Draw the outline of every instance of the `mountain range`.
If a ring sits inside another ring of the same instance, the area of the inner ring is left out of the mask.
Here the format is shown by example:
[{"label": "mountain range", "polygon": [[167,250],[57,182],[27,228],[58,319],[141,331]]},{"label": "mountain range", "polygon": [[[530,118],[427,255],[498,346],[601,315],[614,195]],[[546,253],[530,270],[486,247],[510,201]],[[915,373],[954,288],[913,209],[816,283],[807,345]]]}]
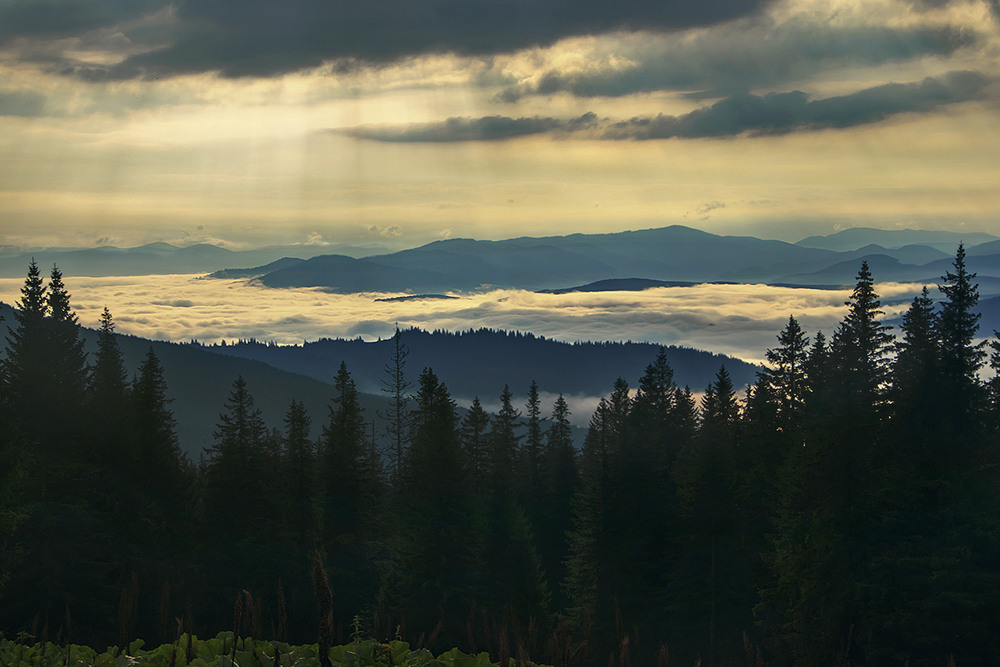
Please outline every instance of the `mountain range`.
[{"label": "mountain range", "polygon": [[934,284],[951,268],[956,248],[967,240],[968,270],[979,273],[983,294],[1000,294],[1000,238],[990,235],[857,228],[826,237],[811,237],[796,244],[744,236],[721,236],[683,226],[616,233],[484,241],[467,239],[449,239],[398,252],[357,258],[344,255],[321,255],[306,259],[286,258],[268,265],[211,274],[219,278],[253,278],[268,287],[319,287],[338,293],[377,292],[432,293],[481,290],[489,287],[557,291],[596,283],[622,280],[679,283],[721,282],[782,284],[808,286],[852,286],[861,261],[868,261],[877,282],[901,281]]},{"label": "mountain range", "polygon": [[210,244],[198,244],[180,247],[167,243],[157,242],[136,247],[122,248],[107,246],[92,248],[41,248],[26,250],[10,247],[0,247],[0,277],[23,277],[29,262],[34,259],[44,268],[57,264],[65,275],[91,276],[140,275],[194,273],[206,273],[229,267],[235,267],[264,264],[294,254],[297,261],[325,253],[335,252],[348,256],[363,256],[386,251],[383,246],[313,245],[274,246],[251,250],[236,251]]}]

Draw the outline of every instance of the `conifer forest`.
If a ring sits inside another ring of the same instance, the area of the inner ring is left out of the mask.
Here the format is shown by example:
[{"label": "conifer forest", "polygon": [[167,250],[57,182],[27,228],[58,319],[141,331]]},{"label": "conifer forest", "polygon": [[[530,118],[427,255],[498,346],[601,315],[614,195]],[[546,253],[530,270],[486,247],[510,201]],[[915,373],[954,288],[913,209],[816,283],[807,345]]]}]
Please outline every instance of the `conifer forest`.
[{"label": "conifer forest", "polygon": [[498,388],[499,410],[460,409],[433,369],[408,367],[405,335],[398,334],[381,380],[388,408],[374,415],[362,410],[352,370],[341,364],[326,414],[309,414],[299,401],[290,400],[281,429],[267,427],[242,376],[221,396],[213,446],[196,462],[182,454],[162,366],[152,349],[138,368],[125,368],[108,309],[102,315],[96,351],[86,354],[66,282],[56,267],[47,278],[31,263],[5,344],[0,393],[0,632],[96,647],[169,644],[184,632],[211,637],[222,631],[282,642],[406,639],[413,647],[487,653],[501,664],[771,666],[1000,665],[1000,335],[979,331],[978,288],[961,245],[934,301],[927,287],[913,300],[898,329],[885,325],[875,278],[863,263],[842,320],[831,333],[805,331],[790,315],[755,382],[743,391],[722,366],[709,387],[680,387],[662,350],[632,387],[622,378],[606,389],[582,442],[574,443],[567,400],[544,404],[534,383],[522,405],[509,387]]}]

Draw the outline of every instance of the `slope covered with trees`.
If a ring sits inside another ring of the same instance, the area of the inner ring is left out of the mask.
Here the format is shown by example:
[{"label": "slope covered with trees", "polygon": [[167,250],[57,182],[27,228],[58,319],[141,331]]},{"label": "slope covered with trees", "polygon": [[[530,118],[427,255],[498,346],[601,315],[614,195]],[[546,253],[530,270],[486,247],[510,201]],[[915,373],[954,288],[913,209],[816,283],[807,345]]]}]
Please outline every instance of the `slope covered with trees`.
[{"label": "slope covered with trees", "polygon": [[579,452],[569,442],[566,400],[544,406],[533,383],[522,406],[505,386],[491,414],[477,398],[464,416],[435,370],[410,366],[404,334],[397,334],[381,378],[391,409],[371,415],[359,405],[356,381],[346,363],[335,373],[325,413],[310,413],[299,400],[290,400],[282,430],[262,423],[250,383],[237,376],[220,406],[213,442],[199,466],[179,454],[166,384],[155,353],[149,352],[130,383],[116,346],[112,315],[104,313],[96,356],[84,358],[67,290],[56,269],[47,284],[32,264],[2,366],[0,505],[1,629],[66,642],[124,645],[133,637],[170,642],[182,630],[209,636],[225,628],[282,641],[343,641],[362,630],[380,641],[403,635],[417,646],[489,652],[504,665],[509,658],[558,664],[991,665],[1000,661],[1000,339],[980,340],[977,288],[961,247],[940,285],[944,300],[935,308],[926,291],[915,298],[896,336],[882,321],[876,282],[863,262],[843,320],[829,336],[804,332],[792,315],[754,383],[740,395],[726,366],[719,368],[697,402],[690,387],[680,385],[664,350],[647,365],[634,388],[619,378],[599,403]]}]

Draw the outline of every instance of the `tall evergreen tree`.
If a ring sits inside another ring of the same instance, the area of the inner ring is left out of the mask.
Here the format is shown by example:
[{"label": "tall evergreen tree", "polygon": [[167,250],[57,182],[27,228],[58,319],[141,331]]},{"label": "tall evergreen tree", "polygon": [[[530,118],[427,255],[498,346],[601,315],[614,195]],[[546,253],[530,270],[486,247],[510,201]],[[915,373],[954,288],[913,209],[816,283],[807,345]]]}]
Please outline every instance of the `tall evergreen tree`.
[{"label": "tall evergreen tree", "polygon": [[159,358],[150,347],[132,383],[130,395],[136,446],[136,459],[141,462],[139,469],[143,485],[155,502],[161,513],[169,517],[177,517],[184,506],[189,474],[188,463],[180,448],[176,434],[174,416],[169,407],[171,400],[167,395],[167,385]]},{"label": "tall evergreen tree", "polygon": [[318,504],[316,500],[316,480],[313,473],[315,464],[315,453],[310,437],[311,420],[303,403],[293,399],[289,406],[284,419],[285,431],[284,439],[286,484],[288,489],[288,525],[293,530],[292,538],[301,553],[305,553],[318,535],[316,511]]},{"label": "tall evergreen tree", "polygon": [[879,320],[881,303],[867,262],[863,262],[850,300],[845,303],[849,311],[835,332],[831,345],[831,352],[835,365],[840,394],[844,402],[844,410],[854,412],[855,420],[867,414],[869,421],[878,414],[878,409],[884,402],[888,378],[888,355],[893,337],[889,332],[890,328]]},{"label": "tall evergreen tree", "polygon": [[937,410],[942,413],[946,428],[950,430],[958,445],[969,447],[976,438],[984,396],[978,374],[986,359],[985,341],[975,343],[981,315],[977,310],[979,296],[975,273],[969,273],[966,267],[964,245],[960,244],[953,265],[955,270],[947,272],[938,288],[945,297],[937,321],[937,336],[940,349],[940,363],[941,383]]},{"label": "tall evergreen tree", "polygon": [[398,513],[402,516],[399,541],[395,546],[394,558],[397,581],[393,587],[410,630],[418,635],[422,632],[430,633],[439,622],[443,630],[438,641],[455,645],[460,627],[464,629],[475,595],[479,557],[477,546],[480,542],[476,518],[468,512],[471,500],[467,463],[459,440],[456,408],[447,388],[428,367],[420,374],[410,422],[412,428]]},{"label": "tall evergreen tree", "polygon": [[770,367],[764,369],[761,374],[768,385],[768,394],[775,403],[775,413],[783,429],[797,430],[801,428],[808,387],[806,372],[809,338],[805,335],[796,319],[790,315],[788,323],[778,337],[779,346],[766,351],[765,357]]},{"label": "tall evergreen tree", "polygon": [[50,275],[47,298],[49,315],[48,332],[50,343],[49,349],[51,374],[50,379],[53,396],[62,403],[62,407],[75,417],[81,405],[86,383],[86,355],[84,349],[84,342],[79,336],[79,326],[78,319],[71,309],[70,296],[62,280],[62,272],[54,265]]},{"label": "tall evergreen tree", "polygon": [[579,480],[576,449],[573,444],[572,426],[569,421],[570,411],[565,398],[560,394],[554,404],[542,454],[542,473],[534,526],[542,565],[552,586],[553,595],[561,602],[555,607],[563,608],[568,601],[558,589],[557,584],[565,580],[566,572],[565,561],[568,554],[567,532],[572,528],[573,514],[573,496]]},{"label": "tall evergreen tree", "polygon": [[461,437],[462,445],[469,468],[469,478],[473,488],[480,491],[485,489],[488,474],[489,456],[489,433],[491,418],[489,414],[483,407],[477,395],[473,401],[471,406],[462,422],[461,431]]},{"label": "tall evergreen tree", "polygon": [[239,376],[234,382],[232,390],[218,421],[213,446],[205,451],[209,455],[205,463],[206,507],[209,522],[228,532],[235,532],[239,535],[242,524],[240,517],[255,516],[258,522],[269,515],[273,506],[262,492],[262,487],[251,481],[267,478],[270,469],[266,458],[265,441],[268,435],[261,412],[257,409],[243,377]]},{"label": "tall evergreen tree", "polygon": [[323,541],[327,555],[331,584],[339,593],[334,605],[334,624],[345,632],[353,616],[374,597],[376,591],[371,586],[375,573],[371,557],[369,539],[374,530],[374,511],[377,507],[372,491],[378,483],[368,465],[365,422],[357,388],[343,361],[334,380],[335,393],[329,409],[329,421],[322,434],[322,491]]},{"label": "tall evergreen tree", "polygon": [[398,490],[402,482],[401,478],[407,448],[410,429],[408,404],[411,385],[406,376],[406,361],[409,351],[402,339],[402,334],[397,325],[393,338],[393,348],[392,355],[385,365],[385,377],[381,380],[382,390],[390,397],[390,406],[386,412],[379,415],[386,420],[391,450],[388,457],[391,483],[394,489]]},{"label": "tall evergreen tree", "polygon": [[512,396],[509,386],[505,386],[501,395],[501,407],[493,419],[490,433],[489,492],[485,508],[486,542],[484,548],[484,569],[488,573],[486,602],[496,614],[503,614],[505,606],[512,603],[525,614],[537,617],[548,612],[548,590],[540,560],[535,547],[532,526],[521,499],[526,490],[517,483],[522,462],[521,435],[517,434],[520,412],[513,407]]}]

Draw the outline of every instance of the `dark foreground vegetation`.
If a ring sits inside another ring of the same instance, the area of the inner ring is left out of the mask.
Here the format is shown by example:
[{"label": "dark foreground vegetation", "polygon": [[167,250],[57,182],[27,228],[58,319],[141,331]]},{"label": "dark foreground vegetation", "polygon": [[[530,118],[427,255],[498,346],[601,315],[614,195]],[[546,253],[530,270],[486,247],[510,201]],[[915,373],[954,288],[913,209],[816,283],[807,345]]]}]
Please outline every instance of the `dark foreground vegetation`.
[{"label": "dark foreground vegetation", "polygon": [[1000,379],[982,379],[986,364],[1000,371],[1000,338],[977,343],[978,291],[960,248],[935,305],[926,290],[914,300],[896,337],[880,321],[880,303],[867,264],[862,266],[844,318],[829,338],[803,333],[793,316],[767,355],[769,366],[740,397],[724,367],[700,399],[675,383],[664,353],[652,360],[633,390],[620,379],[597,408],[581,451],[573,446],[565,400],[544,411],[533,384],[526,405],[515,407],[506,387],[495,415],[476,402],[461,419],[447,389],[430,368],[408,374],[405,339],[398,334],[382,382],[391,406],[385,414],[365,415],[347,366],[339,368],[327,415],[310,415],[292,400],[281,431],[267,430],[241,377],[221,403],[214,445],[197,464],[180,455],[160,364],[152,351],[130,380],[117,347],[111,315],[105,310],[98,349],[88,365],[61,275],[55,268],[47,285],[31,265],[6,348],[0,396],[0,568],[0,629],[67,646],[72,643],[126,648],[134,638],[171,646],[184,633],[212,636],[224,629],[257,639],[331,646],[362,634],[376,643],[404,637],[417,649],[487,652],[502,664],[531,660],[559,665],[996,665],[1000,655]]}]

